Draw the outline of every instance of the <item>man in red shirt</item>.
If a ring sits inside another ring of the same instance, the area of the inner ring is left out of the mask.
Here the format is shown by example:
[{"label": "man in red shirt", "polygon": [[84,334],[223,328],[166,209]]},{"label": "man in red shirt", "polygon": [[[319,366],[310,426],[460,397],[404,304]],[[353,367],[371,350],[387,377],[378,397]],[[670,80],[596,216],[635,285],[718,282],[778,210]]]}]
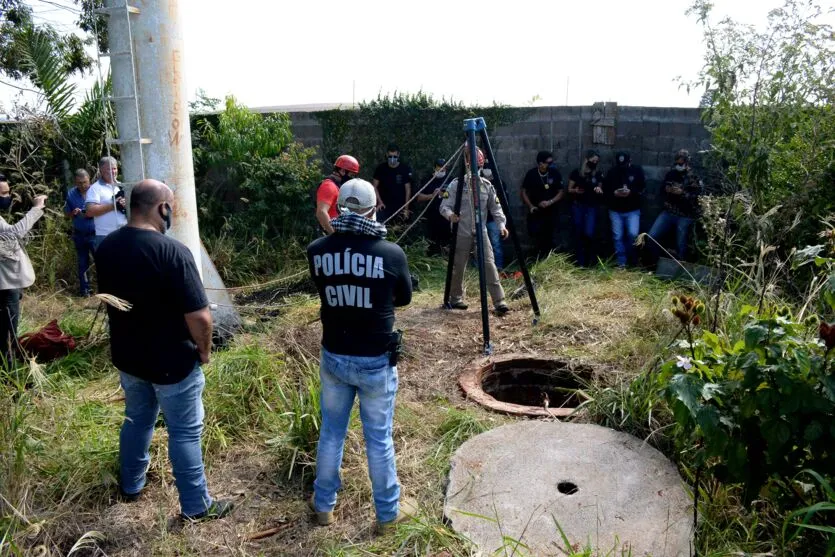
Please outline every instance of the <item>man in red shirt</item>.
[{"label": "man in red shirt", "polygon": [[334,231],[329,221],[338,216],[337,201],[339,193],[339,186],[358,175],[360,168],[357,159],[349,155],[341,155],[335,161],[332,174],[323,180],[318,188],[316,198],[316,217],[318,222],[327,235],[331,235]]}]

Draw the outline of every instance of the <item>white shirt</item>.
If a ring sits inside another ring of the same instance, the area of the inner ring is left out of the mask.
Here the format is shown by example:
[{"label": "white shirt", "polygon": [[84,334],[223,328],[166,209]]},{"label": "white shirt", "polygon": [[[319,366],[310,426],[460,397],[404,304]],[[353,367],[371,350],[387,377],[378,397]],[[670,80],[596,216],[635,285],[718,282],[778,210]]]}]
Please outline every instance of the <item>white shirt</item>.
[{"label": "white shirt", "polygon": [[[115,206],[114,197],[118,190],[118,186],[109,184],[100,179],[89,187],[86,197],[86,204],[98,204]],[[105,236],[127,224],[126,215],[114,209],[114,210],[93,218],[94,222],[96,236]]]}]

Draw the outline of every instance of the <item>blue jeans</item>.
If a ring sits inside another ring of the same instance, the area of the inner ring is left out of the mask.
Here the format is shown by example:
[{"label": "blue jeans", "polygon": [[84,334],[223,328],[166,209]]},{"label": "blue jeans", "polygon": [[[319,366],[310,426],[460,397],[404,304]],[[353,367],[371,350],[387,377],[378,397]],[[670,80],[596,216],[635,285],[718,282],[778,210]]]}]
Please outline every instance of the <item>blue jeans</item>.
[{"label": "blue jeans", "polygon": [[694,218],[678,216],[663,210],[656,219],[649,233],[649,234],[656,242],[649,241],[655,260],[660,254],[660,247],[654,242],[663,243],[663,238],[672,228],[676,228],[676,242],[677,256],[680,261],[685,259],[687,250],[690,230],[694,222]]},{"label": "blue jeans", "polygon": [[205,383],[205,378],[200,367],[196,365],[195,370],[179,383],[168,385],[154,384],[120,371],[121,384],[125,394],[125,418],[120,435],[120,479],[122,491],[129,494],[138,493],[145,485],[146,473],[150,460],[149,449],[157,417],[161,407],[169,435],[168,448],[182,513],[186,515],[195,515],[205,511],[213,503],[207,488],[201,449],[201,436],[203,427],[204,411],[201,397]]},{"label": "blue jeans", "polygon": [[344,442],[355,397],[359,397],[360,415],[366,446],[369,472],[378,522],[389,522],[397,517],[399,510],[400,487],[397,476],[392,431],[394,404],[398,383],[397,366],[390,366],[387,354],[369,357],[340,355],[329,352],[323,348],[320,367],[322,421],[318,445],[316,478],[314,484],[314,507],[317,512],[331,511],[335,507],[338,491],[341,487],[340,470],[343,454]]},{"label": "blue jeans", "polygon": [[610,210],[609,212],[617,262],[618,266],[622,267],[635,261],[635,248],[634,243],[639,233],[640,221],[640,210],[636,210],[629,212],[619,212]]},{"label": "blue jeans", "polygon": [[594,261],[595,255],[595,234],[597,210],[597,206],[575,202],[572,206],[572,213],[575,230],[575,248],[578,265],[585,266]]},{"label": "blue jeans", "polygon": [[90,267],[90,255],[94,253],[97,245],[94,236],[75,237],[74,235],[73,240],[76,249],[78,262],[78,273],[80,288],[80,293],[83,295],[90,291],[88,276],[87,274]]},{"label": "blue jeans", "polygon": [[97,235],[93,237],[93,244],[94,252],[96,251],[101,243],[106,237],[107,236],[101,235]]},{"label": "blue jeans", "polygon": [[494,261],[497,269],[501,271],[504,266],[502,241],[498,224],[494,221],[491,220],[486,222],[486,226],[490,243],[492,247],[494,256]]}]

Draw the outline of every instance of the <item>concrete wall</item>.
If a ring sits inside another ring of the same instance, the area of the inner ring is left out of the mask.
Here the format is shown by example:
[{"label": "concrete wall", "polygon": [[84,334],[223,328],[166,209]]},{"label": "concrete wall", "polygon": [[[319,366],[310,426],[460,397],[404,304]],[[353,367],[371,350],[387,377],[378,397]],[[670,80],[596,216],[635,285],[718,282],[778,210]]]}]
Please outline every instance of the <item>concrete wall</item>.
[{"label": "concrete wall", "polygon": [[[512,125],[493,128],[487,125],[503,181],[507,187],[519,233],[526,240],[525,221],[527,213],[519,197],[520,185],[525,173],[534,166],[536,151],[551,150],[566,182],[570,171],[580,165],[584,151],[593,147],[601,153],[601,166],[604,172],[613,164],[614,152],[627,149],[632,155],[633,163],[644,166],[647,183],[642,212],[642,231],[648,230],[661,208],[659,192],[662,178],[671,165],[675,150],[688,148],[692,155],[707,148],[709,137],[701,123],[699,109],[618,106],[608,102],[604,108],[599,105],[570,107],[565,106],[518,109],[526,117]],[[312,112],[292,112],[290,116],[296,138],[306,145],[322,148],[322,129]],[[593,123],[605,115],[614,125],[614,145],[593,144]],[[571,219],[568,203],[563,203],[557,242],[562,249],[571,249],[572,241]],[[598,223],[598,233],[606,254],[611,250],[608,218],[602,210]],[[431,161],[409,161],[417,171],[430,167]]]}]

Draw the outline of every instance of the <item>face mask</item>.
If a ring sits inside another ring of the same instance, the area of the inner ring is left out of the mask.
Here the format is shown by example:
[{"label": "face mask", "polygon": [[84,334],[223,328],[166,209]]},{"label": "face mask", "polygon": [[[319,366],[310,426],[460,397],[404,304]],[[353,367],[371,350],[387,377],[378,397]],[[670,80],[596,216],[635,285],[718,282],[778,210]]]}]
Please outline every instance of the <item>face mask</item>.
[{"label": "face mask", "polygon": [[621,156],[617,158],[617,165],[620,166],[626,166],[627,162],[626,157]]},{"label": "face mask", "polygon": [[343,176],[342,177],[341,184],[344,184],[350,180],[354,178],[347,173]]},{"label": "face mask", "polygon": [[446,175],[446,171],[442,170],[436,172],[436,177],[440,178],[444,178]]},{"label": "face mask", "polygon": [[5,197],[0,197],[0,210],[6,210],[10,207],[12,200],[11,196],[7,196]]},{"label": "face mask", "polygon": [[594,170],[597,166],[598,163],[589,161],[588,163],[587,161],[587,165],[590,170]]},{"label": "face mask", "polygon": [[682,165],[678,164],[674,166],[674,167],[676,171],[682,172],[686,170],[686,165]]},{"label": "face mask", "polygon": [[[159,208],[159,213],[165,224],[166,231],[170,230],[172,223],[172,218],[171,220],[172,212],[172,208],[168,203],[164,203],[162,207]],[[162,212],[164,208],[166,212]]]},{"label": "face mask", "polygon": [[549,164],[548,167],[551,170],[556,170],[557,168],[557,167],[556,163],[553,162]]},{"label": "face mask", "polygon": [[388,158],[388,162],[390,165],[394,165],[397,164],[399,157],[397,156],[389,156]]},{"label": "face mask", "polygon": [[486,168],[482,170],[482,176],[487,179],[491,179],[493,175],[491,169],[487,168]]}]

